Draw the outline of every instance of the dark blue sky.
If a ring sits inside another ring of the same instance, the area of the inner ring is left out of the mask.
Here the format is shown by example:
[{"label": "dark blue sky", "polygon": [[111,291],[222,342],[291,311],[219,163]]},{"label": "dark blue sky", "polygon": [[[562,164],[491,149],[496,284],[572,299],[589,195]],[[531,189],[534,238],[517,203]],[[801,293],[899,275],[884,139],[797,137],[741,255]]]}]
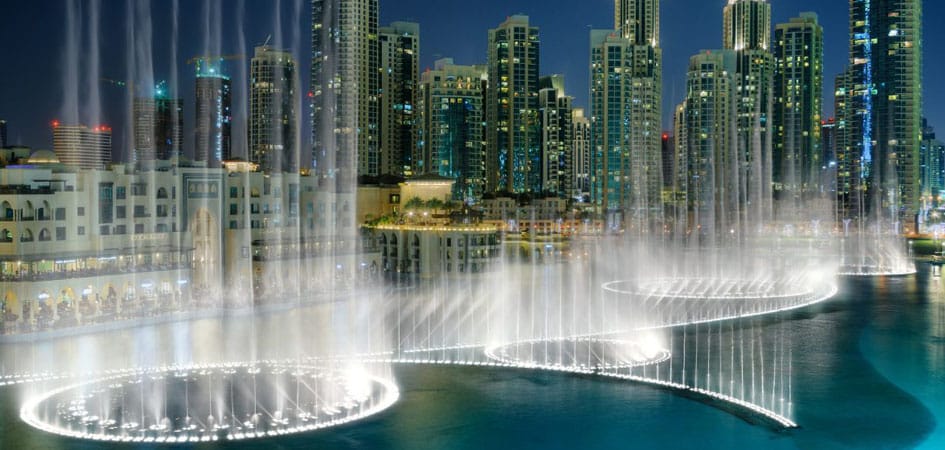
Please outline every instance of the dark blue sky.
[{"label": "dark blue sky", "polygon": [[[432,66],[435,59],[452,56],[459,64],[485,63],[487,31],[512,14],[527,14],[540,29],[542,51],[541,72],[565,74],[568,93],[576,97],[578,105],[586,106],[588,94],[589,29],[613,27],[613,0],[478,0],[474,2],[454,0],[380,0],[381,25],[397,20],[417,21],[421,27],[421,69]],[[0,74],[0,118],[7,119],[12,143],[49,148],[51,144],[50,121],[60,115],[62,100],[62,81],[65,17],[63,0],[46,0],[34,2],[0,0],[0,40],[5,58]],[[721,47],[721,12],[726,0],[663,0],[661,21],[665,87],[664,117],[668,117],[672,107],[682,98],[688,57],[702,49]],[[847,63],[847,0],[772,0],[775,24],[808,10],[818,13],[826,33],[826,114],[832,113],[832,79]],[[925,115],[945,133],[945,92],[934,81],[945,77],[945,28],[934,24],[945,14],[945,2],[924,1],[925,28],[924,45]],[[202,0],[180,0],[179,79],[188,123],[184,148],[191,148],[190,125],[193,102],[193,71],[183,63],[188,57],[203,53]],[[125,0],[102,0],[102,77],[125,79]],[[283,40],[287,46],[297,46],[302,56],[303,84],[308,84],[309,35],[308,0],[282,0]],[[273,32],[274,0],[246,0],[245,42],[248,52]],[[170,0],[153,0],[153,11],[156,79],[168,78]],[[115,127],[116,149],[124,140],[123,90],[103,85],[103,121]],[[238,0],[223,0],[223,53],[239,53],[236,35]],[[236,63],[230,67],[240,91],[246,91]],[[297,22],[292,21],[292,12],[298,3],[303,13]],[[294,30],[300,35],[297,44],[290,42]]]}]

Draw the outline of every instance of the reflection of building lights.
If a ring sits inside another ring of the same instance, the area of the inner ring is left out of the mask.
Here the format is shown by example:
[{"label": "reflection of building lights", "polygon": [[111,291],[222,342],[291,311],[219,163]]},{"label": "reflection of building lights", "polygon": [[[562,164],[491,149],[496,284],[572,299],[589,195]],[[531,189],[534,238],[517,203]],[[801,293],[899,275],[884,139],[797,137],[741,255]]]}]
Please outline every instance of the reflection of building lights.
[{"label": "reflection of building lights", "polygon": [[44,292],[43,292],[39,294],[38,297],[41,300],[45,300],[49,298],[50,297],[48,293]]}]

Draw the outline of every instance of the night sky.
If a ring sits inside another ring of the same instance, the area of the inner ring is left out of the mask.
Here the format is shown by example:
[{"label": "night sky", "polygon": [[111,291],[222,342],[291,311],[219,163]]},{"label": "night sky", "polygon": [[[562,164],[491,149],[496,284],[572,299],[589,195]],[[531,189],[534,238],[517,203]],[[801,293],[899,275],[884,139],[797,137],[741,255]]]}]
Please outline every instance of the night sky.
[{"label": "night sky", "polygon": [[[495,27],[511,14],[528,14],[541,33],[541,74],[561,73],[566,76],[566,89],[579,106],[587,106],[588,91],[589,29],[613,27],[613,0],[381,0],[380,25],[403,19],[421,23],[421,70],[432,66],[436,58],[451,57],[459,64],[486,63],[487,29]],[[5,57],[0,70],[0,119],[7,119],[10,143],[41,148],[51,148],[50,122],[61,115],[63,100],[63,50],[65,46],[65,10],[63,0],[21,1],[3,0],[0,9],[0,39]],[[664,69],[664,127],[668,128],[672,107],[682,99],[688,58],[700,50],[721,47],[721,16],[725,0],[663,0],[661,27]],[[773,0],[773,24],[783,22],[803,11],[816,11],[825,30],[825,115],[831,116],[833,79],[847,62],[848,29],[847,0]],[[945,13],[945,2],[927,0],[924,4],[924,94],[925,116],[945,134],[945,91],[929,80],[945,79],[945,27],[932,27]],[[193,109],[193,70],[183,62],[193,55],[204,54],[203,0],[180,0],[178,59],[180,95],[185,100],[185,150],[189,153],[193,144],[191,128]],[[125,0],[102,0],[101,77],[126,80]],[[245,61],[230,62],[229,71],[234,76],[236,108],[245,90],[239,63],[248,67],[252,47],[274,33],[274,0],[245,0]],[[282,43],[301,54],[302,82],[307,91],[310,48],[310,6],[308,0],[281,0]],[[171,0],[152,1],[155,79],[170,79],[169,68]],[[124,131],[126,90],[102,84],[103,122],[114,127],[116,152],[127,139]],[[223,54],[239,53],[237,14],[241,0],[223,0]],[[303,14],[296,19],[292,12],[299,6]],[[233,131],[241,128],[239,117]]]}]

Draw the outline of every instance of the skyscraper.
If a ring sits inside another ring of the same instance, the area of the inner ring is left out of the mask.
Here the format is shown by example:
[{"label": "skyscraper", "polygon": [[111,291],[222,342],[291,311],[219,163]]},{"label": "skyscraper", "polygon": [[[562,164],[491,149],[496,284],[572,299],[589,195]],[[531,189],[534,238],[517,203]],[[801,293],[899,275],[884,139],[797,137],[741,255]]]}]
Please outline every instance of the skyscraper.
[{"label": "skyscraper", "polygon": [[112,128],[105,126],[99,126],[92,128],[82,125],[64,125],[53,121],[53,149],[60,162],[68,166],[85,169],[104,169],[111,159],[112,145]]},{"label": "skyscraper", "polygon": [[592,158],[591,124],[583,108],[573,108],[572,113],[572,170],[574,178],[572,185],[572,190],[571,197],[585,201],[585,198],[589,198],[591,188]]},{"label": "skyscraper", "polygon": [[377,176],[380,168],[378,149],[378,78],[379,57],[378,34],[378,0],[313,0],[311,91],[313,118],[313,164],[317,174],[338,191],[352,191],[357,175]]},{"label": "skyscraper", "polygon": [[483,65],[467,66],[453,64],[453,59],[443,59],[436,61],[434,70],[424,72],[421,77],[419,108],[420,137],[413,160],[414,174],[435,174],[455,180],[453,196],[454,200],[475,202],[482,198],[485,187],[485,160],[483,92],[487,77],[487,67]]},{"label": "skyscraper", "polygon": [[414,146],[416,121],[419,114],[416,109],[420,78],[419,71],[420,43],[419,24],[406,22],[393,22],[390,26],[379,28],[380,90],[379,95],[379,140],[380,174],[384,175],[405,176],[405,170],[411,166],[411,157]]},{"label": "skyscraper", "polygon": [[572,124],[573,97],[569,97],[565,93],[563,76],[557,75],[540,78],[539,103],[539,113],[541,128],[541,138],[542,160],[541,164],[542,184],[544,193],[564,198],[569,198],[572,192],[573,168],[572,152],[573,154]]},{"label": "skyscraper", "polygon": [[222,160],[233,159],[231,141],[231,124],[232,120],[231,103],[231,83],[229,78],[223,74],[219,60],[213,59],[202,59],[197,61],[195,98],[195,138],[194,161],[205,162],[211,166],[217,166]]},{"label": "skyscraper", "polygon": [[737,90],[737,53],[731,50],[712,50],[691,57],[687,77],[687,91],[685,103],[677,109],[676,118],[677,162],[677,191],[685,195],[688,214],[679,214],[677,218],[677,230],[703,236],[710,243],[728,231],[738,228],[744,205],[740,196],[739,162],[738,152],[733,144],[736,138]]},{"label": "skyscraper", "polygon": [[299,168],[297,111],[299,83],[297,77],[297,62],[290,52],[267,46],[255,47],[255,56],[251,59],[250,82],[249,161],[257,164],[265,172],[297,172]]},{"label": "skyscraper", "polygon": [[921,163],[921,178],[923,211],[928,211],[933,207],[941,204],[940,196],[945,189],[945,144],[937,138],[933,127],[927,124],[927,120],[922,118],[922,138],[920,147]]},{"label": "skyscraper", "polygon": [[538,28],[530,26],[528,16],[516,15],[510,17],[497,28],[489,31],[488,59],[489,77],[489,88],[487,94],[487,190],[517,193],[541,192],[541,157],[539,133],[538,104],[539,63],[540,47]]},{"label": "skyscraper", "polygon": [[847,208],[851,216],[872,220],[887,219],[901,229],[911,229],[920,205],[920,172],[919,151],[921,135],[921,29],[922,9],[920,0],[850,0],[850,66],[848,70],[851,105],[843,119],[846,123],[851,155],[854,160],[856,191],[863,194]]},{"label": "skyscraper", "polygon": [[421,74],[419,110],[420,137],[414,157],[415,175],[434,174],[457,180],[453,187],[454,200],[474,202],[481,199],[486,182],[485,153],[483,96],[488,70],[485,65],[469,66],[454,65],[452,59],[447,58],[436,61],[433,69]]},{"label": "skyscraper", "polygon": [[773,217],[773,131],[772,127],[774,58],[770,51],[771,15],[771,5],[765,0],[730,0],[724,9],[723,44],[725,49],[734,50],[736,55],[737,127],[737,138],[733,144],[737,150],[739,211],[742,215],[739,222],[743,231],[758,232],[761,225]]},{"label": "skyscraper", "polygon": [[774,92],[774,128],[773,179],[776,197],[785,216],[794,215],[802,205],[802,201],[818,192],[821,183],[820,170],[822,165],[821,128],[823,81],[823,28],[819,25],[817,15],[813,13],[802,13],[799,17],[791,19],[788,23],[778,24],[775,29],[774,50],[775,61]]},{"label": "skyscraper", "polygon": [[661,92],[662,84],[661,50],[658,46],[658,2],[650,0],[616,1],[615,23],[621,27],[616,30],[592,30],[591,35],[591,119],[594,159],[592,199],[600,213],[605,214],[612,227],[627,221],[632,228],[643,231],[662,220]]},{"label": "skyscraper", "polygon": [[0,120],[0,148],[7,146],[7,124],[5,120]]},{"label": "skyscraper", "polygon": [[138,97],[133,100],[133,122],[135,149],[135,161],[139,163],[145,163],[154,159],[167,160],[179,155],[182,146],[183,130],[183,99],[170,97],[166,87],[166,83],[162,81],[156,86],[152,97]]}]

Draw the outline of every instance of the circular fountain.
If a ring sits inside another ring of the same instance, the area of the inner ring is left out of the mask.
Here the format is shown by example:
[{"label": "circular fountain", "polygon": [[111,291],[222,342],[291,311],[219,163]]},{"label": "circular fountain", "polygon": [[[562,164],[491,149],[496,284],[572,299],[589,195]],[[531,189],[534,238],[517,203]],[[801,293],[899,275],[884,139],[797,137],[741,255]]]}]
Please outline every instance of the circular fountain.
[{"label": "circular fountain", "polygon": [[615,339],[607,339],[595,337],[576,337],[539,340],[530,340],[487,347],[484,351],[488,357],[498,362],[517,367],[563,370],[597,371],[623,369],[658,364],[671,358],[670,352],[654,343]]},{"label": "circular fountain", "polygon": [[180,367],[140,370],[102,377],[53,390],[29,399],[21,410],[21,418],[31,426],[55,434],[75,438],[101,441],[170,443],[252,439],[278,436],[337,426],[373,415],[391,406],[400,395],[393,382],[358,369],[306,364],[265,362]]},{"label": "circular fountain", "polygon": [[815,274],[787,277],[765,277],[756,279],[712,277],[658,277],[632,281],[625,280],[608,282],[601,285],[604,291],[621,302],[617,307],[621,314],[649,318],[647,322],[640,325],[642,329],[661,328],[750,317],[795,309],[821,302],[835,295],[837,288],[835,284]]}]

